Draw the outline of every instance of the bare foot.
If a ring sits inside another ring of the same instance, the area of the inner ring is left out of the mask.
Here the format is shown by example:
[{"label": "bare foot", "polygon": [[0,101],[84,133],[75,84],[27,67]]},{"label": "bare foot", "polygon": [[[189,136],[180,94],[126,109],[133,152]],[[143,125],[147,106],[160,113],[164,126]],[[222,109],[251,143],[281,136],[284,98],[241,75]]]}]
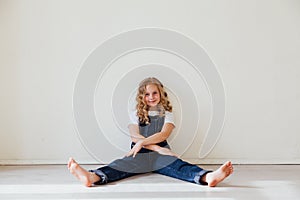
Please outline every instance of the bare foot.
[{"label": "bare foot", "polygon": [[233,173],[233,167],[230,161],[227,161],[226,163],[222,165],[219,169],[213,172],[205,174],[207,175],[203,177],[203,181],[208,183],[208,186],[213,187],[214,187],[219,183],[221,182],[227,177],[231,174]]},{"label": "bare foot", "polygon": [[86,186],[89,187],[93,185],[93,183],[94,183],[100,180],[100,177],[93,173],[89,172],[83,168],[72,158],[70,158],[67,165],[70,172],[72,174],[78,179]]}]

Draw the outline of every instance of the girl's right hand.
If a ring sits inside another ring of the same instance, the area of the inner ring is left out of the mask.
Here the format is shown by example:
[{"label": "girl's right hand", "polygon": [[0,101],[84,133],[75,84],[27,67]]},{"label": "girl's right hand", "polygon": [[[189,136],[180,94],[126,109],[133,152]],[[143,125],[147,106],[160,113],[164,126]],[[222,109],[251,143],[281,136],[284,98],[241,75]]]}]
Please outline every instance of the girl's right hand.
[{"label": "girl's right hand", "polygon": [[161,147],[157,150],[156,150],[159,154],[164,155],[166,155],[178,157],[180,156],[178,155],[170,150],[170,149],[162,147]]}]

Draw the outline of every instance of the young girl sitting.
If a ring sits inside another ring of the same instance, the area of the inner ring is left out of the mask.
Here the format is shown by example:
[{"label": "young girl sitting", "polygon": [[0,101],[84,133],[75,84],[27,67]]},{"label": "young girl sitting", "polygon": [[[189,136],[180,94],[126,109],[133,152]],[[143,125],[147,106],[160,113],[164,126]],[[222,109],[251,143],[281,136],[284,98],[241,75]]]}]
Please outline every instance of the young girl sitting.
[{"label": "young girl sitting", "polygon": [[172,108],[167,93],[164,89],[163,85],[157,78],[145,78],[140,84],[137,93],[136,99],[137,103],[135,112],[130,115],[131,122],[128,126],[132,142],[130,150],[125,157],[116,160],[106,166],[93,170],[88,171],[83,168],[72,158],[69,159],[68,166],[69,171],[76,177],[86,186],[90,186],[103,184],[119,180],[142,173],[152,172],[161,174],[190,182],[214,187],[228,176],[233,173],[233,166],[229,160],[214,172],[205,170],[197,166],[181,160],[169,147],[167,140],[175,126],[173,119]]}]

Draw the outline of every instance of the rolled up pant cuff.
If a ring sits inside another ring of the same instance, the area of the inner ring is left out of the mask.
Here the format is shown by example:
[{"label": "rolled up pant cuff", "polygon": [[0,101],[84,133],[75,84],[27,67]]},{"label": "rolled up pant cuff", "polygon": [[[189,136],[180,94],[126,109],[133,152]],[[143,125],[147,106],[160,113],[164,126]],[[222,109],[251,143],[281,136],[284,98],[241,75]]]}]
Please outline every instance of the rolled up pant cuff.
[{"label": "rolled up pant cuff", "polygon": [[94,173],[101,178],[100,179],[100,180],[94,183],[94,185],[102,185],[107,183],[108,179],[106,175],[107,174],[105,174],[100,170],[96,169],[98,170],[90,170],[88,171]]},{"label": "rolled up pant cuff", "polygon": [[202,185],[208,185],[208,183],[203,181],[201,181],[202,177],[206,175],[208,173],[210,173],[214,171],[203,170],[199,172],[198,175],[196,175],[194,179],[195,183]]}]

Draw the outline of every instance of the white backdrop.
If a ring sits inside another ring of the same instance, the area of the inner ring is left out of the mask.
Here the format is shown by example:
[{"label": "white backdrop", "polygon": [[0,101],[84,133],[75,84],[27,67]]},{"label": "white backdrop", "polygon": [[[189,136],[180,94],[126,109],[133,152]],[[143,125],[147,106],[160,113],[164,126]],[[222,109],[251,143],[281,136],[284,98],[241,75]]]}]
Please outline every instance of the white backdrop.
[{"label": "white backdrop", "polygon": [[[0,110],[0,164],[37,163],[65,163],[69,156],[74,156],[80,163],[93,163],[97,162],[88,144],[82,143],[78,135],[73,111],[73,94],[77,78],[85,62],[94,50],[110,38],[124,32],[149,27],[175,31],[193,40],[205,51],[217,69],[225,87],[226,100],[225,105],[226,113],[224,126],[219,139],[211,152],[204,158],[199,158],[199,149],[204,138],[200,131],[182,157],[195,163],[220,163],[229,159],[236,163],[300,163],[300,129],[299,125],[300,115],[300,2],[295,0],[280,1],[275,0],[251,1],[226,0],[222,1],[142,1],[80,1],[64,0],[60,1],[44,0],[0,0],[0,89],[1,93]],[[115,64],[116,70],[125,64],[133,67],[152,62],[149,57],[145,58],[138,51],[133,58],[129,56]],[[197,105],[204,110],[200,115],[207,114],[207,118],[202,118],[200,127],[208,128],[211,108],[205,109],[204,102],[209,103],[204,94],[200,104],[197,97]],[[161,75],[170,89],[171,97],[174,101],[174,107],[180,107],[181,100],[171,93],[174,85],[171,80]],[[112,148],[99,145],[99,149],[109,155],[121,154]],[[176,138],[173,142],[175,150],[186,149]],[[153,60],[157,63],[164,63],[159,59],[169,56],[160,52]],[[96,114],[101,121],[101,107],[95,103]],[[94,100],[106,100],[96,95],[101,93],[101,80]],[[170,57],[168,67],[178,64],[177,60]],[[183,137],[183,131],[177,130],[172,138]],[[190,80],[188,85],[196,92],[198,87]],[[180,122],[181,111],[177,111],[177,122]],[[120,143],[126,146],[128,141],[121,139]],[[146,53],[155,56],[156,51]],[[166,67],[166,73],[173,71]],[[122,78],[122,73],[113,77],[118,77]],[[109,83],[109,79],[102,79]],[[113,78],[111,83],[116,84]]]}]

